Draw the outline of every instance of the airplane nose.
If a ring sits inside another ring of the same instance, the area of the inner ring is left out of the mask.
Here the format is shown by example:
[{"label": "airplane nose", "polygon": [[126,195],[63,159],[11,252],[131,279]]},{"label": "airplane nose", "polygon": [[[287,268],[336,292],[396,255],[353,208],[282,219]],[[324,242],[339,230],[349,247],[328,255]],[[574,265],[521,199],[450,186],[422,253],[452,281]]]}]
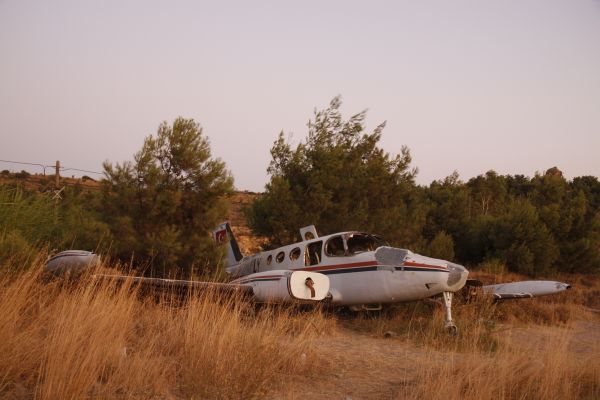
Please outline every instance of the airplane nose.
[{"label": "airplane nose", "polygon": [[461,288],[466,282],[468,275],[469,271],[465,267],[458,264],[448,262],[448,267],[450,272],[448,276],[447,283],[448,287],[452,290],[457,290]]}]

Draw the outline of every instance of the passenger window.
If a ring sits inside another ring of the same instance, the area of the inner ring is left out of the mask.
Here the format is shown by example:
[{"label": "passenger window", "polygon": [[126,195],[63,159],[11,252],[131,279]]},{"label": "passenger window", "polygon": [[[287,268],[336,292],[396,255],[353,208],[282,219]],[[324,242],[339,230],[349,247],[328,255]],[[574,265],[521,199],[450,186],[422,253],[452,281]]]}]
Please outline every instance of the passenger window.
[{"label": "passenger window", "polygon": [[267,262],[266,260],[267,265],[270,265],[272,261],[272,257],[273,259],[272,255],[269,255],[267,258]]},{"label": "passenger window", "polygon": [[279,263],[283,262],[283,261],[285,257],[285,253],[282,251],[277,254],[276,259],[277,263]]},{"label": "passenger window", "polygon": [[329,256],[344,256],[345,254],[344,241],[342,237],[343,236],[335,236],[327,241],[326,248],[326,254]]},{"label": "passenger window", "polygon": [[298,247],[292,250],[289,255],[290,260],[295,261],[293,260],[297,260],[300,257],[301,253],[301,249]]},{"label": "passenger window", "polygon": [[319,264],[321,259],[322,247],[322,240],[317,242],[311,243],[307,245],[305,255],[305,266],[315,265]]}]

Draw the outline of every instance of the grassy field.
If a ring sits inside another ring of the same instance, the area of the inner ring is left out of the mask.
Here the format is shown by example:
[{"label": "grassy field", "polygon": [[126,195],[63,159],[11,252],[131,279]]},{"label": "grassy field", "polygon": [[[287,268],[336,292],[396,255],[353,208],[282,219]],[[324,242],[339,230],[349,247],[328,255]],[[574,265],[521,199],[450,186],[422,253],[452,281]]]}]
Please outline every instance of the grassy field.
[{"label": "grassy field", "polygon": [[44,253],[33,270],[0,276],[0,397],[55,399],[108,398],[158,399],[253,398],[292,399],[306,398],[473,399],[490,398],[513,399],[600,398],[600,280],[587,277],[561,277],[575,285],[572,291],[557,296],[495,305],[485,300],[467,304],[457,303],[454,311],[461,334],[454,338],[443,333],[443,309],[435,303],[422,302],[400,305],[380,314],[355,316],[320,309],[305,311],[287,307],[257,307],[234,298],[224,298],[215,293],[203,293],[182,302],[168,294],[140,297],[139,289],[130,283],[122,284],[85,278],[75,283],[45,280],[40,273]]}]

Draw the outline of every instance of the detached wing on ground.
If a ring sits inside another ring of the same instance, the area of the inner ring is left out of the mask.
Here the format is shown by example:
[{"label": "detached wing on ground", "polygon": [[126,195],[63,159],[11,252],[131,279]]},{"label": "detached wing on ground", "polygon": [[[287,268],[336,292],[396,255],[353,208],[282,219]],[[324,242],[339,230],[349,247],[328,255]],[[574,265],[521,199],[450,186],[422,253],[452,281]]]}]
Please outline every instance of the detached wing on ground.
[{"label": "detached wing on ground", "polygon": [[491,285],[487,285],[482,287],[484,293],[493,295],[496,300],[500,300],[526,298],[555,294],[572,288],[569,284],[553,281],[533,281],[524,281]]},{"label": "detached wing on ground", "polygon": [[489,285],[483,285],[480,281],[471,279],[467,281],[465,288],[468,290],[468,297],[472,297],[480,289],[484,295],[491,295],[497,301],[512,299],[529,298],[554,294],[567,290],[571,288],[569,284],[560,282],[536,280],[514,282]]}]

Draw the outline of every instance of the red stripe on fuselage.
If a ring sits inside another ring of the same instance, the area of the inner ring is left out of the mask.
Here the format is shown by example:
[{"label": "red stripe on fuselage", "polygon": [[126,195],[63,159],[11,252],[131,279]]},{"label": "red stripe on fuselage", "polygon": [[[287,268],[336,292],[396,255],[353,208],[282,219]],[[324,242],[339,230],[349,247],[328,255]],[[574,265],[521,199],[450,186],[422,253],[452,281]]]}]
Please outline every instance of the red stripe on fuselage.
[{"label": "red stripe on fuselage", "polygon": [[410,266],[427,268],[438,269],[445,271],[449,270],[448,269],[447,267],[438,265],[432,265],[414,262],[408,261],[406,262],[404,262],[404,266]]}]

